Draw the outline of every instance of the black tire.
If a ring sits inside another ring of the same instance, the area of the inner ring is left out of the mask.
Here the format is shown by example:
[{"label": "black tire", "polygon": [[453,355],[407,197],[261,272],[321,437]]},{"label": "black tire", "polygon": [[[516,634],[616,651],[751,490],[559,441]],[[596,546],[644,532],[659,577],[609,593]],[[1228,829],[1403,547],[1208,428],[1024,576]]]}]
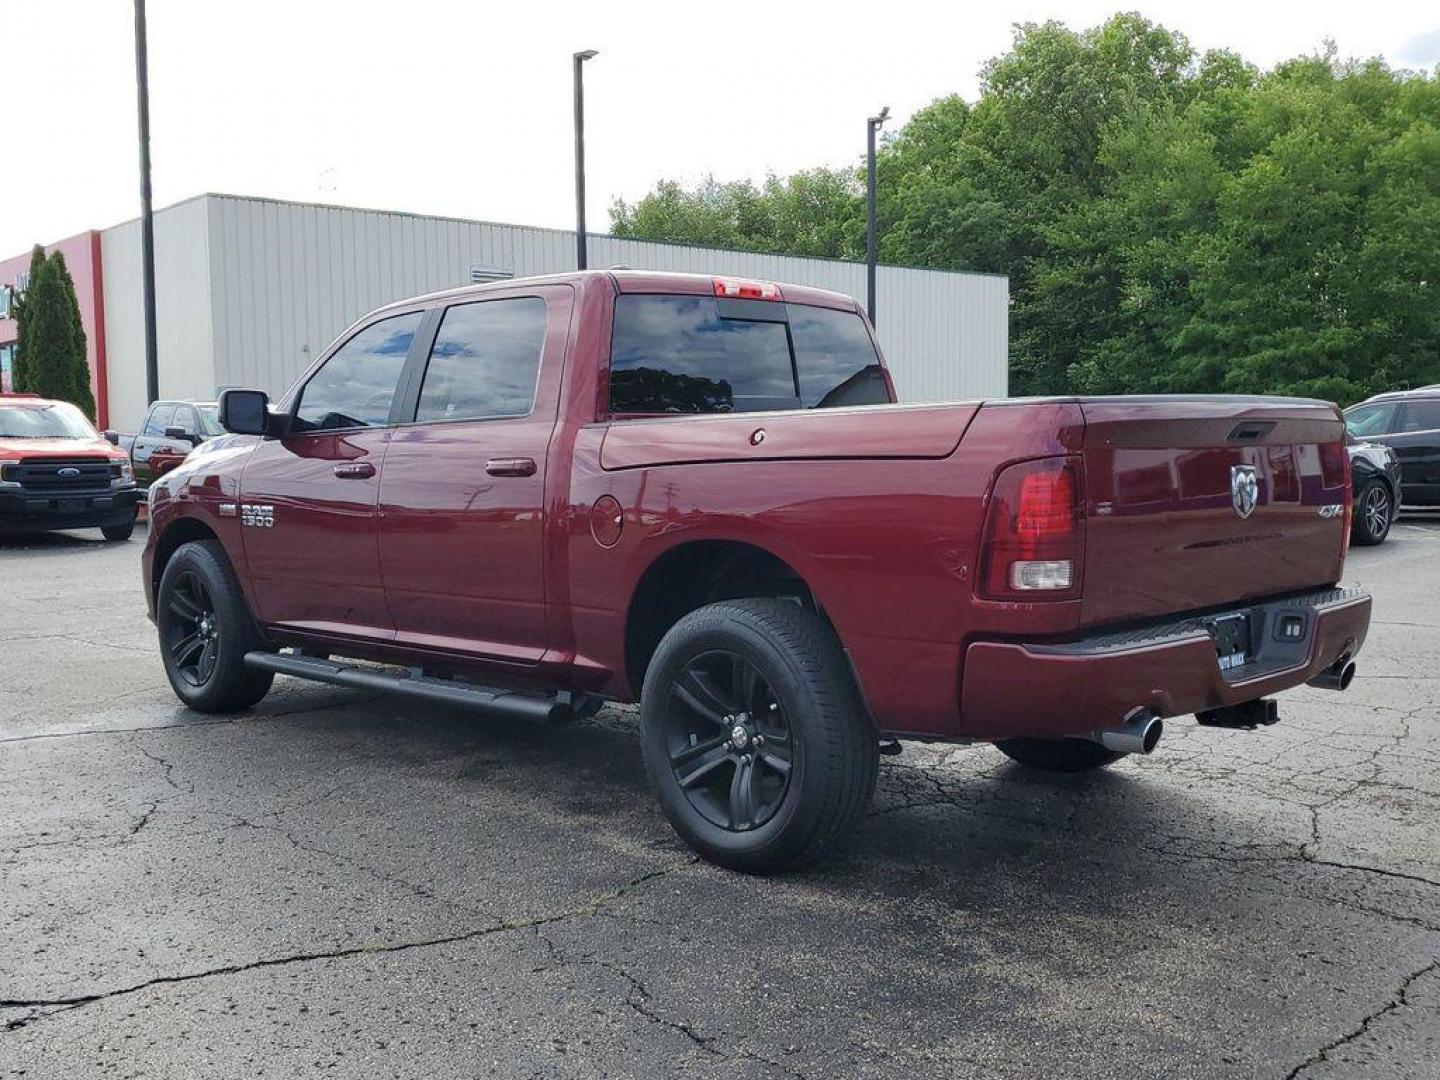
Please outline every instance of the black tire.
[{"label": "black tire", "polygon": [[190,708],[207,713],[228,713],[251,707],[265,696],[273,683],[273,673],[247,667],[242,659],[247,652],[265,648],[222,546],[217,540],[189,542],[179,547],[164,568],[157,596],[156,618],[164,670],[176,695]]},{"label": "black tire", "polygon": [[[851,835],[873,793],[878,771],[878,743],[836,635],[819,615],[782,599],[749,599],[716,603],[687,614],[662,639],[646,673],[641,704],[641,740],[647,772],[663,810],[678,834],[705,860],[748,873],[769,873],[831,854]],[[752,733],[736,745],[736,730],[748,727]],[[719,686],[727,669],[733,678],[728,689]]]},{"label": "black tire", "polygon": [[1089,740],[1067,738],[1051,739],[1022,737],[996,741],[995,745],[1003,753],[1021,765],[1043,771],[1063,773],[1077,773],[1089,771],[1107,766],[1128,755],[1109,750],[1100,744]]},{"label": "black tire", "polygon": [[138,515],[138,510],[126,521],[119,524],[101,526],[102,536],[108,541],[128,541],[133,533]]},{"label": "black tire", "polygon": [[1381,544],[1388,535],[1395,516],[1395,498],[1389,486],[1382,480],[1374,479],[1365,483],[1355,494],[1353,504],[1352,543],[1358,546],[1371,546]]}]

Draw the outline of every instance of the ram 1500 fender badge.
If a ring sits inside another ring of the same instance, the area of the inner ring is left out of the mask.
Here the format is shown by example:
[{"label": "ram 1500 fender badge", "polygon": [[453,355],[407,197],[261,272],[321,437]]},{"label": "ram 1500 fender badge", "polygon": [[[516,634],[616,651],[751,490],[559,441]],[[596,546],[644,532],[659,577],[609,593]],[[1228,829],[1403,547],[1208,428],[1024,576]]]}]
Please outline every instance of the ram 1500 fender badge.
[{"label": "ram 1500 fender badge", "polygon": [[1329,519],[1338,517],[1342,515],[1344,509],[1343,504],[1327,504],[1317,508],[1318,515],[1324,518]]},{"label": "ram 1500 fender badge", "polygon": [[274,526],[274,510],[272,505],[256,504],[245,504],[240,507],[241,525],[264,528],[270,528]]},{"label": "ram 1500 fender badge", "polygon": [[597,499],[592,508],[590,520],[592,535],[598,545],[607,548],[613,547],[619,540],[623,530],[624,520],[622,507],[613,496],[605,495]]},{"label": "ram 1500 fender badge", "polygon": [[1242,519],[1248,518],[1253,512],[1258,502],[1258,483],[1255,466],[1238,465],[1231,468],[1231,493],[1234,512]]}]

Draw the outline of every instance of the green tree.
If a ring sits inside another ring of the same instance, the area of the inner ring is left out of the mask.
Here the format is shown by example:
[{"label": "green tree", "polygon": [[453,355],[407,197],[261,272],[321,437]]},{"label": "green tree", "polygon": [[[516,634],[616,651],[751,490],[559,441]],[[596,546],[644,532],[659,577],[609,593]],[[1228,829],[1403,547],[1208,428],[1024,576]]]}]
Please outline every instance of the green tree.
[{"label": "green tree", "polygon": [[73,281],[61,252],[49,256],[37,245],[33,251],[27,286],[17,314],[18,344],[14,375],[16,389],[75,404],[93,419],[95,408],[86,356],[86,340]]},{"label": "green tree", "polygon": [[710,177],[689,191],[674,181],[661,181],[652,192],[633,204],[618,199],[611,207],[612,231],[616,236],[822,257],[852,256],[863,249],[863,197],[858,176],[852,171],[818,168],[783,179],[770,175],[761,189],[746,181],[721,183]]}]

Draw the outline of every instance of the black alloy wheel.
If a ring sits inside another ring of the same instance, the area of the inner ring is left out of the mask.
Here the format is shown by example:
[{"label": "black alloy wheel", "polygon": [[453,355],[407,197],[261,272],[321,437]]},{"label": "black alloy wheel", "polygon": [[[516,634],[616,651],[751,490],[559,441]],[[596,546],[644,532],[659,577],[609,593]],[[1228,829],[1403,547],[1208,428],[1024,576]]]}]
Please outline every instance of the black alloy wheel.
[{"label": "black alloy wheel", "polygon": [[776,597],[720,601],[688,613],[666,632],[647,667],[641,699],[641,745],[649,778],[665,815],[680,836],[706,860],[748,873],[770,873],[836,853],[852,834],[874,789],[878,765],[878,739],[835,631],[819,612]]},{"label": "black alloy wheel", "polygon": [[156,590],[155,607],[159,646],[166,676],[177,697],[190,708],[207,713],[227,713],[250,707],[262,699],[273,684],[274,673],[245,665],[245,654],[270,648],[246,606],[244,596],[221,543],[214,539],[181,544],[165,564]]},{"label": "black alloy wheel", "polygon": [[168,598],[168,617],[165,621],[165,646],[169,651],[176,673],[188,684],[197,688],[204,687],[214,675],[220,648],[221,631],[213,600],[205,584],[196,573],[187,571],[178,576]]},{"label": "black alloy wheel", "polygon": [[1383,482],[1376,480],[1366,485],[1360,493],[1355,506],[1354,540],[1361,545],[1372,545],[1381,543],[1387,536],[1394,517],[1394,501],[1388,488]]},{"label": "black alloy wheel", "polygon": [[670,687],[666,716],[666,740],[672,774],[691,806],[710,823],[731,832],[744,832],[760,827],[775,817],[790,788],[797,747],[783,706],[757,667],[738,653],[717,649],[699,654],[685,663]]}]

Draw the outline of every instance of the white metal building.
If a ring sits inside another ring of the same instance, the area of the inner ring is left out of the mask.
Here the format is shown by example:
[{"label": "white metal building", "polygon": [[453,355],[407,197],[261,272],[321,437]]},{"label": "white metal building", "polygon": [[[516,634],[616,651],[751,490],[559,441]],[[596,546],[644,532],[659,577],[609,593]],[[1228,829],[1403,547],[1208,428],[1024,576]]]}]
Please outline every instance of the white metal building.
[{"label": "white metal building", "polygon": [[[213,399],[219,386],[252,386],[277,395],[355,318],[389,301],[487,279],[565,271],[574,267],[574,232],[207,193],[155,212],[155,237],[160,394],[167,398]],[[879,267],[877,282],[877,331],[902,399],[915,401],[1004,396],[1007,391],[1008,281],[1004,276]],[[138,220],[100,232],[109,426],[134,431],[146,409]],[[591,235],[589,264],[735,275],[835,289],[864,300],[864,264],[681,246]]]}]

